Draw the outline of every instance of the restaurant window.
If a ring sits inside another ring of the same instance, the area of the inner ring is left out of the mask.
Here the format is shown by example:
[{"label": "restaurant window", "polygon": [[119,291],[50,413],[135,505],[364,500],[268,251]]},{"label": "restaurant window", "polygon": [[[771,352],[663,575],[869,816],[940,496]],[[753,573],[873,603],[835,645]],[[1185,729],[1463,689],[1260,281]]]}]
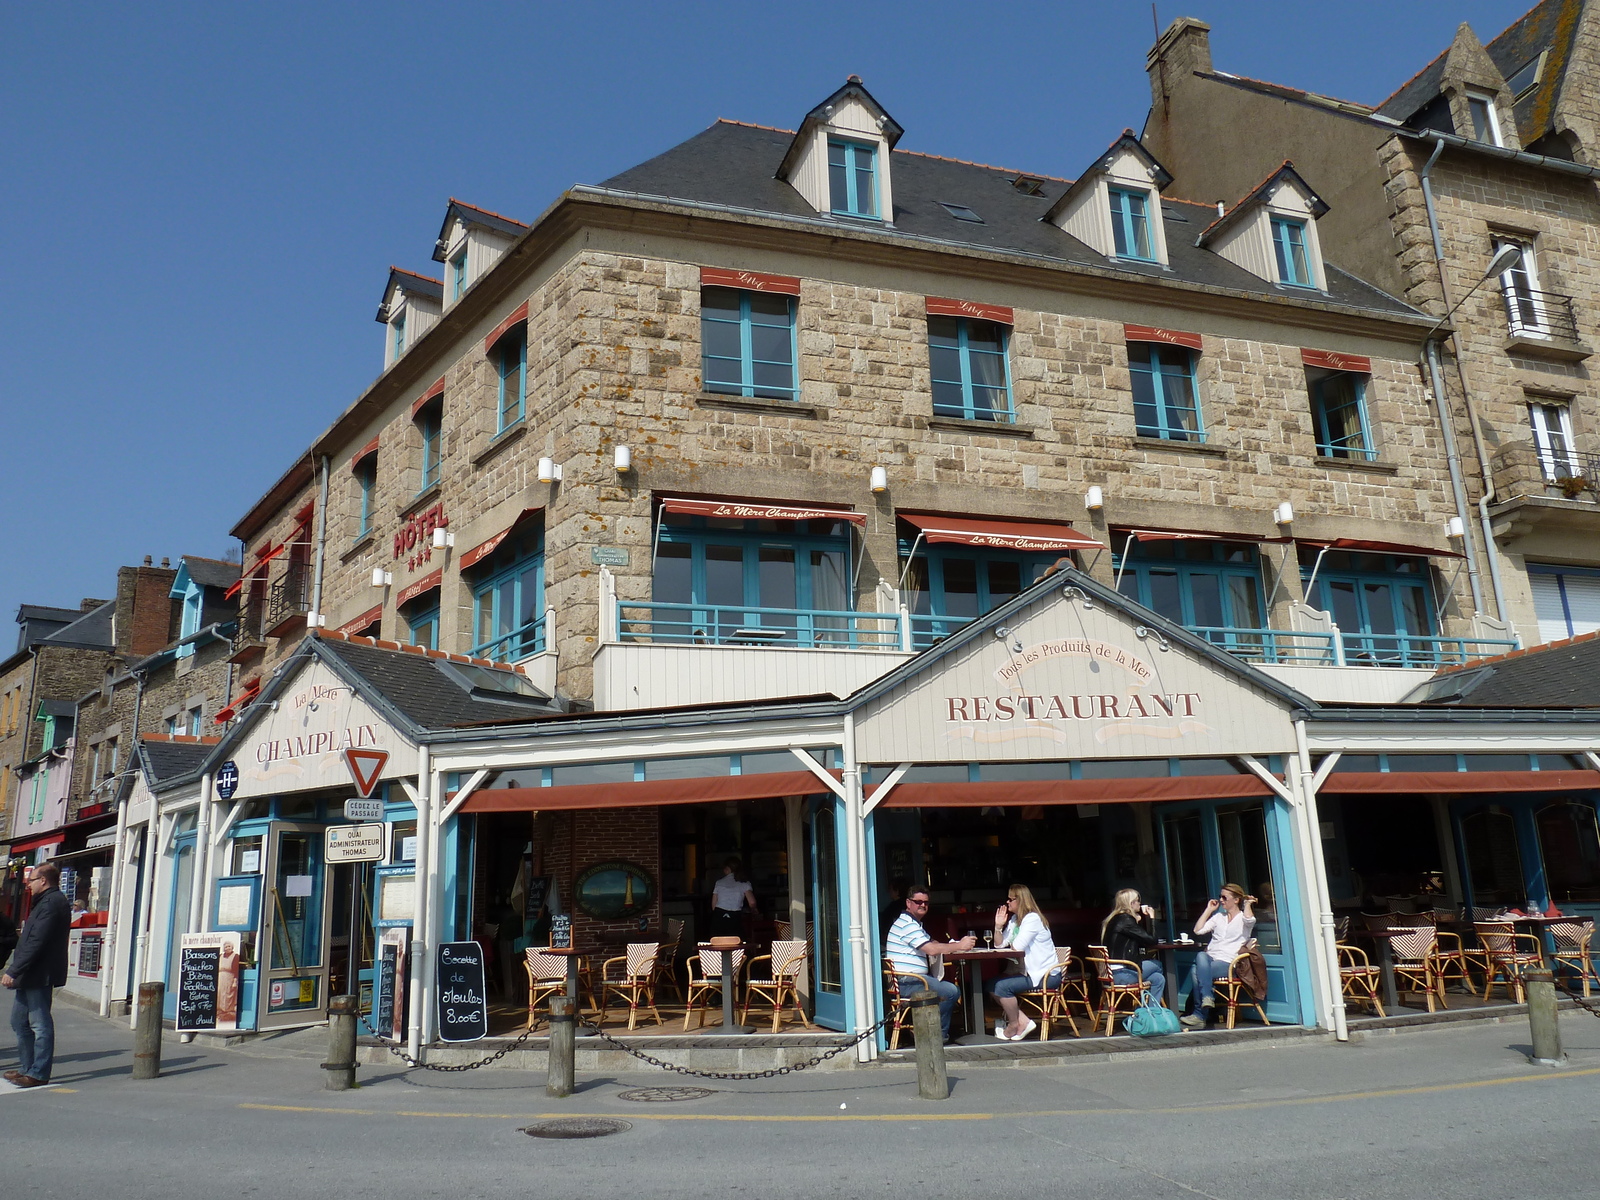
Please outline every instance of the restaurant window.
[{"label": "restaurant window", "polygon": [[417,822],[413,820],[393,822],[390,827],[390,843],[389,862],[395,864],[414,861],[416,853],[417,837]]},{"label": "restaurant window", "polygon": [[871,145],[842,139],[830,138],[827,143],[830,192],[830,209],[834,214],[873,218],[879,217],[875,172],[877,148]]},{"label": "restaurant window", "polygon": [[936,415],[978,420],[1009,422],[1013,419],[1007,352],[1008,328],[994,321],[963,317],[929,316],[928,321],[929,352],[933,410]]},{"label": "restaurant window", "polygon": [[1515,820],[1507,809],[1495,806],[1469,813],[1461,819],[1462,840],[1468,868],[1473,906],[1492,908],[1523,903],[1527,896],[1521,861]]},{"label": "restaurant window", "polygon": [[1302,575],[1307,584],[1307,604],[1330,613],[1343,638],[1346,661],[1380,665],[1433,665],[1436,655],[1430,639],[1436,634],[1435,611],[1429,588],[1429,565],[1420,557],[1382,555],[1349,551],[1322,551],[1302,544],[1299,552]]},{"label": "restaurant window", "polygon": [[654,569],[651,632],[655,640],[724,643],[827,645],[853,644],[861,635],[849,611],[852,600],[850,539],[843,522],[821,519],[800,521],[732,519],[664,512]]},{"label": "restaurant window", "polygon": [[545,650],[544,605],[544,575],[542,531],[535,529],[507,539],[476,575],[472,585],[474,615],[472,655],[500,662],[515,662]]},{"label": "restaurant window", "polygon": [[1549,901],[1555,904],[1600,902],[1600,828],[1597,824],[1596,811],[1592,804],[1575,801],[1558,801],[1542,808],[1535,815]]},{"label": "restaurant window", "polygon": [[401,613],[406,627],[408,644],[421,646],[435,650],[439,648],[439,631],[440,611],[437,592],[432,592],[426,597],[413,602]]},{"label": "restaurant window", "polygon": [[1245,543],[1191,539],[1139,541],[1135,535],[1126,535],[1114,558],[1119,592],[1230,651],[1260,651],[1260,636],[1240,635],[1237,631],[1263,629],[1264,602],[1256,547]]},{"label": "restaurant window", "polygon": [[1168,873],[1168,891],[1173,910],[1169,915],[1170,933],[1175,934],[1190,929],[1203,911],[1212,893],[1207,871],[1201,815],[1195,813],[1167,816],[1164,821],[1165,848]]},{"label": "restaurant window", "polygon": [[1367,375],[1352,372],[1309,369],[1307,375],[1317,452],[1319,456],[1370,461],[1376,457],[1366,406]]},{"label": "restaurant window", "polygon": [[795,329],[795,298],[789,295],[714,286],[702,289],[701,320],[703,359],[702,373],[704,390],[712,393],[794,400],[797,396]]},{"label": "restaurant window", "polygon": [[904,579],[901,589],[911,613],[914,645],[921,649],[961,628],[972,619],[999,606],[1039,579],[1061,556],[1060,552],[1037,554],[984,550],[973,547],[922,544],[907,562],[916,541],[902,536],[899,547]]},{"label": "restaurant window", "polygon": [[1204,431],[1201,423],[1193,351],[1183,347],[1131,341],[1127,346],[1137,436],[1171,440],[1204,442]]},{"label": "restaurant window", "polygon": [[1272,871],[1264,808],[1259,802],[1230,808],[1219,808],[1216,813],[1224,882],[1236,883],[1257,898],[1252,910],[1258,920],[1253,933],[1264,953],[1276,953],[1282,949],[1278,920],[1276,886]]},{"label": "restaurant window", "polygon": [[520,324],[504,335],[496,345],[493,357],[495,364],[498,389],[497,398],[497,433],[502,432],[524,419],[526,399],[527,345],[527,326]]}]

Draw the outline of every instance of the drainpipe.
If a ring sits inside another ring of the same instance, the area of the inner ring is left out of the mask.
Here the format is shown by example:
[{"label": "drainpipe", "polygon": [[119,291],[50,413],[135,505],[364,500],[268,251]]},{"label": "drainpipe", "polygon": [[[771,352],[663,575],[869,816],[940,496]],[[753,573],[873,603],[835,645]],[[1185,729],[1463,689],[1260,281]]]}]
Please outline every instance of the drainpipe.
[{"label": "drainpipe", "polygon": [[[850,915],[849,936],[852,967],[854,1032],[858,1033],[873,1024],[871,998],[875,990],[866,940],[865,923],[868,904],[868,873],[866,868],[864,814],[860,766],[856,756],[855,713],[847,712],[844,717],[842,782],[845,792],[845,818]],[[868,1062],[877,1054],[874,1039],[866,1039],[857,1045],[857,1061]]]},{"label": "drainpipe", "polygon": [[329,487],[329,458],[324,454],[321,463],[321,474],[317,518],[317,539],[310,614],[315,620],[308,620],[308,626],[315,628],[320,626],[322,610],[321,602],[325,552],[326,519]]},{"label": "drainpipe", "polygon": [[[1503,587],[1488,509],[1495,496],[1492,469],[1463,362],[1463,350],[1459,331],[1452,331],[1451,340],[1470,429],[1482,477],[1483,491],[1477,506],[1485,556],[1489,566],[1496,618],[1503,622],[1507,621]],[[1419,173],[1443,303],[1447,313],[1451,310],[1450,293],[1444,265],[1444,254],[1430,177],[1431,170],[1441,155],[1445,146],[1443,139],[1435,139],[1433,151]],[[1436,375],[1434,385],[1435,397],[1446,431],[1447,449],[1450,445],[1448,416]],[[1436,354],[1433,343],[1430,339],[1430,351]],[[1468,549],[1468,563],[1473,562]]]},{"label": "drainpipe", "polygon": [[1302,814],[1309,853],[1307,861],[1312,878],[1320,936],[1317,940],[1324,955],[1328,975],[1334,1034],[1337,1041],[1348,1041],[1347,1017],[1342,988],[1336,929],[1328,884],[1326,860],[1321,838],[1315,791],[1315,773],[1311,761],[1304,719],[1296,719],[1294,723]]},{"label": "drainpipe", "polygon": [[1449,416],[1439,361],[1437,340],[1430,337],[1425,346],[1424,361],[1430,377],[1430,383],[1443,436],[1453,497],[1457,514],[1462,523],[1463,549],[1474,612],[1482,612],[1481,586],[1472,533],[1472,516],[1465,491],[1457,446]]}]

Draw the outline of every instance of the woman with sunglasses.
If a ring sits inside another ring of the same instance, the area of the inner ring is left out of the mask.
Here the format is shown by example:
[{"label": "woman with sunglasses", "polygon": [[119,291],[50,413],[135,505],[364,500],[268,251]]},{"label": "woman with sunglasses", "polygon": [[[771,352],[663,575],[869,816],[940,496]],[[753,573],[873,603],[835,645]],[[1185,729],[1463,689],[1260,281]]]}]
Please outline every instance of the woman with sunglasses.
[{"label": "woman with sunglasses", "polygon": [[1106,947],[1110,959],[1140,964],[1138,974],[1132,967],[1120,966],[1113,968],[1112,979],[1120,985],[1134,985],[1142,978],[1148,985],[1148,993],[1158,1003],[1165,1004],[1165,974],[1155,956],[1159,939],[1154,932],[1154,909],[1142,903],[1140,894],[1136,889],[1124,888],[1115,893],[1113,909],[1102,923],[1100,944]]},{"label": "woman with sunglasses", "polygon": [[1192,1012],[1181,1019],[1184,1025],[1193,1028],[1208,1025],[1214,1014],[1215,1003],[1214,986],[1216,981],[1227,977],[1233,961],[1250,938],[1257,919],[1252,910],[1257,899],[1235,883],[1225,883],[1216,897],[1210,900],[1194,927],[1194,933],[1200,936],[1211,935],[1206,950],[1197,953],[1191,980]]},{"label": "woman with sunglasses", "polygon": [[1059,973],[1056,950],[1048,925],[1030,889],[1024,885],[1014,884],[1008,890],[1008,898],[995,912],[995,948],[1022,951],[1024,974],[1001,977],[990,984],[990,992],[997,1000],[1006,1016],[1006,1023],[1000,1036],[1002,1040],[1019,1041],[1037,1028],[1037,1023],[1021,1014],[1017,995],[1059,985]]}]

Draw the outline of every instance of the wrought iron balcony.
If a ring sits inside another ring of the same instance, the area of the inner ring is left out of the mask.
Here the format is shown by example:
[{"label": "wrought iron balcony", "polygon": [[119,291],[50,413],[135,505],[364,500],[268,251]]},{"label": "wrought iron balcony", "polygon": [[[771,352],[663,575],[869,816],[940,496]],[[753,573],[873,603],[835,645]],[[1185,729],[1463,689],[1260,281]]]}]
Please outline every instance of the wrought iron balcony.
[{"label": "wrought iron balcony", "polygon": [[1580,341],[1572,298],[1566,295],[1529,289],[1503,292],[1511,336],[1520,339],[1547,340],[1574,343]]},{"label": "wrought iron balcony", "polygon": [[284,574],[269,588],[265,614],[264,632],[267,636],[278,637],[290,630],[297,620],[302,620],[309,609],[310,573],[307,563],[290,562]]},{"label": "wrought iron balcony", "polygon": [[1591,498],[1600,499],[1600,454],[1576,452],[1540,451],[1538,455],[1545,482],[1560,489],[1568,499]]}]

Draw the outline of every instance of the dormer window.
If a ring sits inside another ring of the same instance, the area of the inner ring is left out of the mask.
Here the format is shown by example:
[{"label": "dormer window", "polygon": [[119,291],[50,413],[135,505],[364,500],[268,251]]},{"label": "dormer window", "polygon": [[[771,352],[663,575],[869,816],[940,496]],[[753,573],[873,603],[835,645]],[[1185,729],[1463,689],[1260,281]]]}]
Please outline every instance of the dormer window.
[{"label": "dormer window", "polygon": [[876,198],[875,175],[876,147],[853,141],[830,138],[828,144],[830,199],[831,212],[841,215],[875,218],[879,215]]},{"label": "dormer window", "polygon": [[1118,187],[1108,188],[1113,239],[1116,257],[1151,261],[1155,260],[1148,217],[1148,192]]},{"label": "dormer window", "polygon": [[449,262],[449,275],[452,301],[459,299],[467,288],[467,249],[464,245]]},{"label": "dormer window", "polygon": [[1494,97],[1486,93],[1468,92],[1467,97],[1467,104],[1472,124],[1472,137],[1476,141],[1497,146],[1504,145]]},{"label": "dormer window", "polygon": [[391,366],[426,334],[438,320],[441,312],[445,285],[439,281],[391,266],[388,283],[376,319],[386,325],[385,368]]},{"label": "dormer window", "polygon": [[392,335],[392,357],[397,360],[406,350],[406,312],[403,306],[395,315],[390,323]]},{"label": "dormer window", "polygon": [[1270,220],[1277,269],[1280,283],[1294,286],[1315,287],[1316,283],[1312,273],[1306,247],[1306,225],[1304,221],[1273,215]]},{"label": "dormer window", "polygon": [[477,280],[483,278],[521,237],[527,233],[529,226],[496,213],[451,198],[434,248],[433,259],[443,265],[442,299],[445,306],[453,306]]}]

